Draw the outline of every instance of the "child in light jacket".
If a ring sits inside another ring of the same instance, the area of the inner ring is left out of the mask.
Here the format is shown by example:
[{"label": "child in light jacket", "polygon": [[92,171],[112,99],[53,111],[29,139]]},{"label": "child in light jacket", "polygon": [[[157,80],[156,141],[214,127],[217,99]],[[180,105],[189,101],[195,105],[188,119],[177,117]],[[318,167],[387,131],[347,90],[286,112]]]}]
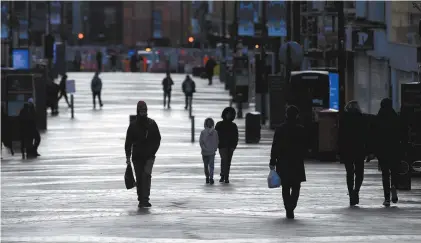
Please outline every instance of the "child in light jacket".
[{"label": "child in light jacket", "polygon": [[215,154],[217,150],[219,142],[218,134],[214,127],[214,120],[211,118],[207,118],[204,123],[205,129],[201,132],[199,141],[200,141],[201,150],[204,166],[204,170],[206,178],[206,184],[214,185],[213,173],[214,175],[214,164]]}]

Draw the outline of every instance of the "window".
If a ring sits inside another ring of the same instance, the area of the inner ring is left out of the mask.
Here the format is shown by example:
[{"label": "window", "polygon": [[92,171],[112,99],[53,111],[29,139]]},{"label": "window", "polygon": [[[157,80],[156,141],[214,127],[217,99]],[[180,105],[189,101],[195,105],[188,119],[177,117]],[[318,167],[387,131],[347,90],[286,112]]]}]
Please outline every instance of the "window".
[{"label": "window", "polygon": [[389,32],[389,41],[394,43],[403,44],[407,44],[417,46],[421,43],[418,33],[418,22],[421,17],[421,12],[417,9],[412,6],[412,2],[403,2],[391,1],[391,22]]}]

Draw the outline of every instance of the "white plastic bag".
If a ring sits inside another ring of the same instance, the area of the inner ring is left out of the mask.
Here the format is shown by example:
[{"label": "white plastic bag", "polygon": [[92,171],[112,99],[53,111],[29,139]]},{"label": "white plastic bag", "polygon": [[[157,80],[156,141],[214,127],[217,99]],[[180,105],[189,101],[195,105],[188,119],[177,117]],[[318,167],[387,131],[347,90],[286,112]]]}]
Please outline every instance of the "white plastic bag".
[{"label": "white plastic bag", "polygon": [[268,188],[277,188],[281,186],[281,180],[279,176],[275,170],[270,170],[270,172],[267,179],[268,183]]}]

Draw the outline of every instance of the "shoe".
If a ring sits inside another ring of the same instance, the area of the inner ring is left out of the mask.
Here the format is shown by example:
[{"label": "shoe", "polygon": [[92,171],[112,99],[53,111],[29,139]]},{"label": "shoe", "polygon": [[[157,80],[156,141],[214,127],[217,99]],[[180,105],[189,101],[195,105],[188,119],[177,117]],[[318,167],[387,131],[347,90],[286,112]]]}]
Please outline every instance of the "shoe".
[{"label": "shoe", "polygon": [[222,183],[223,181],[224,183],[224,176],[221,176],[220,180],[218,181]]},{"label": "shoe", "polygon": [[286,210],[286,217],[289,219],[294,219],[295,215],[294,217],[294,212],[292,210],[288,210],[287,212]]},{"label": "shoe", "polygon": [[210,185],[213,185],[214,183],[214,179],[211,178],[210,181]]},{"label": "shoe", "polygon": [[210,182],[209,178],[206,178],[206,184],[209,184]]},{"label": "shoe", "polygon": [[101,102],[100,107],[103,107],[103,104]]},{"label": "shoe", "polygon": [[187,107],[183,108],[186,110],[187,110]]},{"label": "shoe", "polygon": [[359,192],[353,191],[354,197],[354,201],[355,205],[359,204]]},{"label": "shoe", "polygon": [[171,107],[172,106],[168,105],[168,109],[171,109]]},{"label": "shoe", "polygon": [[390,200],[386,199],[383,204],[384,206],[389,207],[390,205]]},{"label": "shoe", "polygon": [[143,207],[148,208],[153,206],[148,202],[144,202],[143,205]]},{"label": "shoe", "polygon": [[225,183],[228,184],[229,184],[229,179],[227,175],[225,178]]},{"label": "shoe", "polygon": [[397,203],[398,202],[398,198],[397,191],[395,187],[392,187],[391,190],[392,197],[392,201],[393,203]]},{"label": "shoe", "polygon": [[142,203],[139,203],[138,206],[138,208],[143,208],[144,207]]}]

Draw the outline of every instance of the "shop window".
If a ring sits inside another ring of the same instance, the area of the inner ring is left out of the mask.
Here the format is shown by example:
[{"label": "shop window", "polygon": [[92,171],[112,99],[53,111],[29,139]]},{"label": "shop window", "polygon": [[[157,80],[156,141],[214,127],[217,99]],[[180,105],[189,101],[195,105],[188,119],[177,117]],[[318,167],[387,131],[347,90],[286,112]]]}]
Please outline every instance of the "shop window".
[{"label": "shop window", "polygon": [[391,17],[389,33],[388,37],[390,42],[394,43],[403,44],[407,44],[415,46],[420,45],[421,43],[418,33],[418,22],[421,17],[421,12],[417,9],[412,6],[412,2],[402,1],[403,2],[391,1]]}]

